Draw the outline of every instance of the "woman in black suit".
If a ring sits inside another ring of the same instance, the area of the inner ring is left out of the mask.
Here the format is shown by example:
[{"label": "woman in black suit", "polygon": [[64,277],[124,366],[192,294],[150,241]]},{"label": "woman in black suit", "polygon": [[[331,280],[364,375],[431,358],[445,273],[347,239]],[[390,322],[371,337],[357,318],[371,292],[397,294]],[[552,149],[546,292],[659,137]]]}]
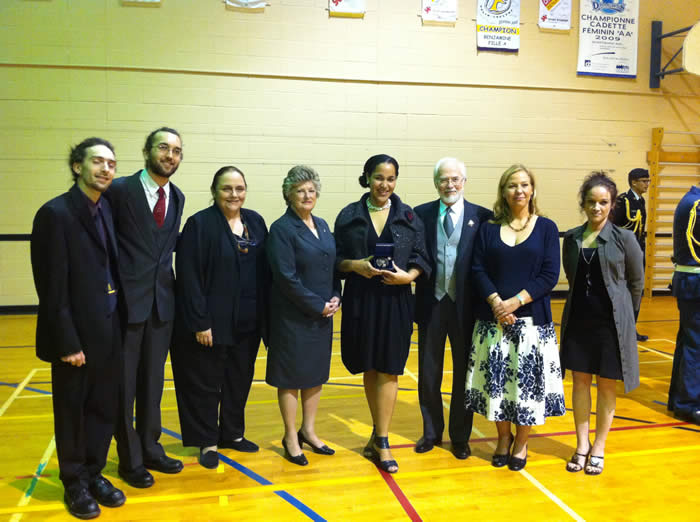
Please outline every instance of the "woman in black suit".
[{"label": "woman in black suit", "polygon": [[178,245],[176,260],[177,318],[171,355],[182,434],[183,445],[200,447],[199,463],[206,468],[216,468],[218,464],[218,448],[228,448],[246,452],[258,452],[258,446],[244,437],[244,410],[253,378],[255,362],[261,338],[266,331],[267,291],[269,277],[265,254],[265,245],[268,232],[263,218],[256,212],[243,208],[247,191],[247,184],[243,173],[234,166],[226,166],[216,171],[211,187],[214,204],[188,218]]},{"label": "woman in black suit", "polygon": [[[340,284],[334,276],[335,243],[326,221],[311,214],[321,189],[319,176],[312,168],[300,165],[291,168],[283,183],[283,195],[288,207],[286,213],[271,225],[267,248],[267,254],[273,281],[270,299],[270,313],[271,321],[266,382],[278,389],[278,400],[285,427],[285,433],[282,441],[286,458],[294,464],[305,466],[308,462],[302,451],[302,443],[308,444],[316,454],[332,455],[334,451],[324,444],[315,433],[315,419],[322,387],[329,377],[332,336],[332,317],[340,307]],[[301,429],[296,430],[296,415],[299,389],[301,393],[303,417]]]}]

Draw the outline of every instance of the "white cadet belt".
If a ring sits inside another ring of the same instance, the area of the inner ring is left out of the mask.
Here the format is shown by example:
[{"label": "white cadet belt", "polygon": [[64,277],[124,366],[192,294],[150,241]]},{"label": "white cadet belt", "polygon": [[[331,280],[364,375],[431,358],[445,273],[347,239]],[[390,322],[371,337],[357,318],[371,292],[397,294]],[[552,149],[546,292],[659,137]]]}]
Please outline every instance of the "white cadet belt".
[{"label": "white cadet belt", "polygon": [[700,266],[677,265],[676,265],[674,271],[678,272],[691,273],[696,274],[700,274]]}]

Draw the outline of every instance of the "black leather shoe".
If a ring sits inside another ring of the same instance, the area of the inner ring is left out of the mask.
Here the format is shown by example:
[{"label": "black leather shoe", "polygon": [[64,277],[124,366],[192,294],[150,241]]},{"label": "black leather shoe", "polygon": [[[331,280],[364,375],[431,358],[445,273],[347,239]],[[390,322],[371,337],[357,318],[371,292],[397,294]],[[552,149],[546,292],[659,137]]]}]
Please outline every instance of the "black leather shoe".
[{"label": "black leather shoe", "polygon": [[183,470],[183,465],[182,461],[168,457],[167,455],[162,455],[159,459],[152,461],[144,461],[145,468],[168,474],[175,474]]},{"label": "black leather shoe", "polygon": [[212,450],[202,453],[203,448],[202,448],[198,459],[199,463],[204,467],[208,469],[216,469],[219,464],[219,456],[217,450]]},{"label": "black leather shoe", "polygon": [[65,503],[70,513],[74,516],[81,519],[91,519],[100,515],[101,511],[97,502],[85,488],[80,488],[70,492],[65,490],[64,499]]},{"label": "black leather shoe", "polygon": [[319,447],[314,446],[302,433],[300,429],[297,434],[300,448],[303,448],[303,444],[306,443],[311,448],[314,453],[319,454],[326,455],[330,456],[335,454],[335,450],[332,449],[325,444]]},{"label": "black leather shoe", "polygon": [[520,471],[526,467],[527,459],[527,450],[524,458],[518,458],[511,455],[508,462],[508,466],[509,470],[514,471]]},{"label": "black leather shoe", "polygon": [[468,443],[462,442],[453,442],[451,448],[452,452],[457,459],[463,460],[468,458],[471,454],[471,450]]},{"label": "black leather shoe", "polygon": [[638,342],[644,342],[648,341],[649,337],[647,335],[643,335],[637,332],[636,334],[636,338]]},{"label": "black leather shoe", "polygon": [[99,476],[90,483],[89,488],[90,493],[100,505],[112,508],[121,506],[125,503],[126,498],[123,492],[111,484],[112,483],[103,476]]},{"label": "black leather shoe", "polygon": [[441,444],[441,440],[434,440],[428,439],[422,436],[416,444],[415,449],[415,453],[425,453],[432,450],[435,445]]},{"label": "black leather shoe", "polygon": [[147,471],[143,466],[134,470],[128,471],[118,467],[118,474],[126,483],[135,488],[150,488],[154,483],[154,479],[151,473]]},{"label": "black leather shoe", "polygon": [[698,425],[700,425],[700,410],[696,410],[688,412],[682,411],[675,411],[673,414],[674,418]]},{"label": "black leather shoe", "polygon": [[292,456],[289,452],[287,448],[286,441],[282,438],[282,445],[284,449],[284,457],[291,462],[295,464],[300,466],[304,466],[308,465],[308,461],[303,452],[296,456]]},{"label": "black leather shoe", "polygon": [[231,449],[242,452],[250,453],[254,453],[259,451],[259,446],[243,437],[241,440],[237,441],[233,440],[227,441],[219,441],[218,445],[217,445],[219,449]]}]

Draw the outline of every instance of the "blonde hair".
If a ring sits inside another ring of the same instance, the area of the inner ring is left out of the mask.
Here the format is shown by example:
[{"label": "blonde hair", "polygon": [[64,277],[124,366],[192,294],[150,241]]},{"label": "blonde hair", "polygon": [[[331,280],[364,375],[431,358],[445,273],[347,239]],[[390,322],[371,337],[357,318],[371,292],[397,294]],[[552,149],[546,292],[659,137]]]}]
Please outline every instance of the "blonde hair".
[{"label": "blonde hair", "polygon": [[506,224],[512,221],[513,217],[510,209],[504,197],[504,190],[509,181],[510,177],[514,174],[521,171],[526,173],[529,177],[533,192],[529,202],[529,210],[530,214],[539,214],[539,209],[536,200],[536,185],[535,178],[532,172],[522,164],[514,164],[507,169],[502,175],[499,181],[496,200],[493,206],[494,217],[492,223]]}]

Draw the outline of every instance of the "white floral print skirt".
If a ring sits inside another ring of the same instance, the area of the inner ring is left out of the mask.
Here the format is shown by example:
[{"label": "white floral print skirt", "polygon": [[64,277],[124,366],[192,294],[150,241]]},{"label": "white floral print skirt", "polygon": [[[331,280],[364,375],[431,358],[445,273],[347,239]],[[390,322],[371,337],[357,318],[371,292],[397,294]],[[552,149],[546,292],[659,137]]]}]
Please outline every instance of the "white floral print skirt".
[{"label": "white floral print skirt", "polygon": [[473,331],[471,351],[468,362],[466,385],[466,408],[482,415],[492,421],[508,421],[520,425],[543,425],[547,416],[563,416],[566,412],[558,346],[553,323],[540,326],[534,325],[531,317],[519,318],[513,325],[502,326],[498,322],[477,320]]}]

